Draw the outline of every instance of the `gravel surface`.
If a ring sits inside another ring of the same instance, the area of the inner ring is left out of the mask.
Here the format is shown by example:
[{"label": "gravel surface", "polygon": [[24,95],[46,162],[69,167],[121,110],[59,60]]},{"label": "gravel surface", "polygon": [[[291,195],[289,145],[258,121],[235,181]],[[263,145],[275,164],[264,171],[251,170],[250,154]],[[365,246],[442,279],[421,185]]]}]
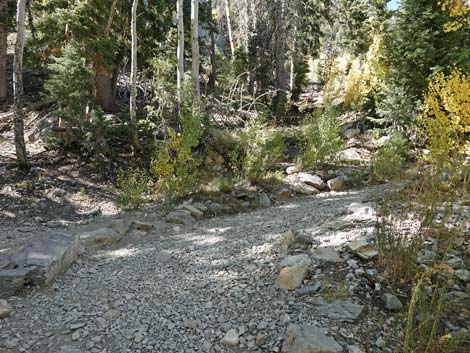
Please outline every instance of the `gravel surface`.
[{"label": "gravel surface", "polygon": [[[72,353],[85,352],[117,353],[122,352],[279,352],[289,324],[304,324],[324,327],[347,350],[347,345],[362,344],[378,340],[373,331],[384,331],[382,325],[388,325],[385,314],[363,299],[349,298],[352,302],[367,306],[365,311],[377,309],[377,319],[363,314],[356,323],[340,322],[315,314],[315,298],[280,289],[275,285],[280,263],[286,255],[280,244],[284,233],[291,229],[312,234],[316,244],[340,245],[351,237],[362,234],[374,216],[353,219],[351,208],[359,208],[379,196],[381,188],[368,188],[348,193],[327,193],[247,213],[202,220],[191,226],[169,226],[146,237],[128,238],[125,244],[98,251],[88,251],[61,277],[48,287],[34,290],[8,300],[16,310],[10,317],[0,321],[0,352]],[[232,346],[222,339],[229,333],[234,340],[234,329],[239,335],[239,344]],[[331,269],[319,266],[315,271],[330,274]],[[332,264],[337,269],[348,264]],[[329,228],[333,233],[323,231]]]}]

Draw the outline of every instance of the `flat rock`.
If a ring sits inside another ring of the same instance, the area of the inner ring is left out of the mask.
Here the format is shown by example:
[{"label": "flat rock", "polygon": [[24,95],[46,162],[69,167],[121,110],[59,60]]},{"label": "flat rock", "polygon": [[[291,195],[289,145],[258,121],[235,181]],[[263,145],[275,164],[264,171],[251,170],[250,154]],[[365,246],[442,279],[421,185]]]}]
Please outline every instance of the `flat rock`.
[{"label": "flat rock", "polygon": [[291,175],[297,173],[301,172],[300,171],[300,168],[297,166],[288,166],[286,170],[286,174]]},{"label": "flat rock", "polygon": [[12,306],[4,299],[0,299],[0,319],[2,319],[8,317],[14,310]]},{"label": "flat rock", "polygon": [[323,298],[313,298],[312,303],[315,307],[315,309],[318,313],[327,317],[333,320],[344,321],[349,321],[351,322],[357,320],[363,310],[364,306],[357,304],[351,302],[347,300],[336,300],[331,303],[326,302]]},{"label": "flat rock", "polygon": [[459,269],[454,272],[454,275],[459,279],[464,282],[469,282],[470,280],[470,271],[469,271],[465,269]]},{"label": "flat rock", "polygon": [[134,229],[145,232],[148,232],[154,229],[155,228],[153,224],[152,223],[136,221],[133,221],[131,226]]},{"label": "flat rock", "polygon": [[314,187],[306,184],[299,181],[289,181],[288,179],[288,186],[292,191],[302,195],[315,195],[320,193],[320,191]]},{"label": "flat rock", "polygon": [[11,265],[14,268],[35,268],[27,274],[26,280],[34,285],[50,283],[57,275],[66,271],[73,262],[77,259],[79,251],[79,237],[64,233],[55,232],[46,234],[40,237],[24,247],[20,252],[16,254]]},{"label": "flat rock", "polygon": [[186,204],[185,206],[184,204],[184,210],[186,210],[190,212],[191,216],[192,216],[196,219],[201,219],[204,217],[204,213],[201,210],[190,204]]},{"label": "flat rock", "polygon": [[239,335],[237,330],[235,329],[231,329],[229,330],[228,330],[224,337],[221,339],[220,343],[225,346],[230,347],[234,347],[238,346],[239,342]]},{"label": "flat rock", "polygon": [[366,241],[364,240],[358,240],[351,242],[348,246],[348,248],[356,255],[362,259],[367,261],[372,259],[376,257],[378,255],[378,251],[371,245]]},{"label": "flat rock", "polygon": [[8,269],[0,270],[0,298],[7,298],[15,294],[19,289],[23,287],[27,284],[27,280],[28,274],[36,269],[36,267],[27,267],[29,268],[24,268]]},{"label": "flat rock", "polygon": [[290,267],[304,267],[308,268],[311,264],[312,262],[308,255],[306,254],[299,254],[295,255],[292,255],[287,257],[283,260],[282,260],[280,264],[281,268]]},{"label": "flat rock", "polygon": [[337,176],[327,181],[327,184],[328,188],[332,191],[342,191],[346,189],[348,179],[344,176]]},{"label": "flat rock", "polygon": [[315,259],[323,262],[334,263],[343,262],[343,260],[340,256],[339,253],[332,248],[330,247],[321,247],[313,249],[312,250],[312,254]]},{"label": "flat rock", "polygon": [[169,223],[187,225],[191,225],[195,223],[196,221],[192,216],[190,212],[186,210],[175,210],[177,211],[170,212],[167,216],[166,218]]},{"label": "flat rock", "polygon": [[309,295],[317,293],[321,288],[321,283],[315,283],[315,284],[302,287],[303,288],[298,289],[296,293],[299,295]]},{"label": "flat rock", "polygon": [[302,172],[301,172],[297,174],[297,176],[299,181],[311,186],[319,190],[323,190],[327,188],[326,184],[320,176]]},{"label": "flat rock", "polygon": [[121,239],[121,235],[113,229],[109,228],[100,228],[98,229],[82,233],[79,235],[80,241],[85,247],[102,247],[106,246],[111,245],[117,242]]},{"label": "flat rock", "polygon": [[342,347],[332,338],[325,335],[321,329],[312,326],[304,325],[297,325],[291,324],[287,330],[287,336],[283,344],[281,352],[286,353],[339,353],[343,351]]}]

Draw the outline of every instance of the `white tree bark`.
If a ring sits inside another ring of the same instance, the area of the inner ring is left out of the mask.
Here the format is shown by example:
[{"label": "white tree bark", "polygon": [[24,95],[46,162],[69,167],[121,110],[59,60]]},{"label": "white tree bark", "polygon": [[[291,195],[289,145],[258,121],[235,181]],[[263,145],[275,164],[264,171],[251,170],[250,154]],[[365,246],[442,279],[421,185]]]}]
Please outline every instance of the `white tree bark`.
[{"label": "white tree bark", "polygon": [[200,100],[200,92],[199,69],[200,60],[199,55],[199,37],[198,32],[199,22],[198,18],[199,8],[199,0],[191,0],[191,37],[192,59],[192,69],[191,71],[192,87],[193,109],[197,111],[199,110]]},{"label": "white tree bark", "polygon": [[[3,99],[7,97],[7,79],[6,70],[7,48],[7,37],[8,35],[6,23],[6,18],[1,18],[0,21],[0,99]],[[0,14],[5,14],[7,7],[7,0],[0,0]]]},{"label": "white tree bark", "polygon": [[13,83],[14,81],[14,110],[15,114],[14,123],[14,139],[18,166],[23,169],[28,169],[29,167],[24,136],[24,127],[23,104],[22,98],[23,92],[23,81],[22,74],[25,31],[25,14],[26,0],[17,0],[17,7],[16,23],[17,27],[17,37],[15,45],[14,68]]},{"label": "white tree bark", "polygon": [[227,29],[228,33],[230,46],[232,58],[234,57],[235,53],[235,45],[233,40],[232,29],[231,21],[231,17],[230,0],[225,0],[225,9],[227,25]]},{"label": "white tree bark", "polygon": [[178,113],[182,112],[181,111],[182,97],[182,86],[184,79],[184,25],[183,4],[183,0],[177,0],[177,30],[178,34],[177,55],[177,95]]},{"label": "white tree bark", "polygon": [[137,9],[139,0],[133,0],[131,12],[131,82],[130,105],[130,113],[131,135],[131,142],[133,149],[135,155],[140,151],[140,147],[138,139],[138,134],[136,116],[136,108],[137,86],[137,19]]}]

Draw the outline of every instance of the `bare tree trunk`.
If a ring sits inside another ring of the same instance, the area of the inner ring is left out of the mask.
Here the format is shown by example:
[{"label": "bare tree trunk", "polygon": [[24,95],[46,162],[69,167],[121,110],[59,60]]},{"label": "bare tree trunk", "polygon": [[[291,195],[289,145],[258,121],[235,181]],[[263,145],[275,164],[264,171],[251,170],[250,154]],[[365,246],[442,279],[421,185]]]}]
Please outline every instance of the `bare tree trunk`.
[{"label": "bare tree trunk", "polygon": [[16,18],[17,30],[17,37],[15,45],[14,70],[13,80],[14,82],[14,111],[15,115],[14,120],[14,139],[17,159],[17,163],[20,168],[25,170],[29,169],[29,166],[24,136],[24,128],[23,103],[22,99],[23,91],[23,81],[22,74],[25,28],[25,16],[26,0],[18,0],[17,5],[17,14]]},{"label": "bare tree trunk", "polygon": [[136,111],[137,83],[137,14],[138,0],[133,0],[131,18],[131,84],[130,107],[130,125],[131,129],[130,133],[131,143],[133,150],[134,155],[140,154],[141,148],[139,143],[137,126]]},{"label": "bare tree trunk", "polygon": [[200,92],[199,69],[199,65],[200,61],[199,54],[199,37],[198,32],[199,22],[198,18],[199,8],[199,0],[191,0],[191,37],[192,59],[192,68],[191,72],[192,86],[193,110],[199,111],[200,99]]},{"label": "bare tree trunk", "polygon": [[178,68],[177,73],[177,94],[178,114],[180,115],[181,111],[182,99],[182,86],[184,79],[184,31],[183,4],[183,0],[177,0],[177,30],[178,34],[177,57],[177,64]]},{"label": "bare tree trunk", "polygon": [[8,94],[7,87],[6,61],[7,59],[7,37],[8,35],[6,23],[6,16],[2,16],[4,15],[7,9],[7,0],[0,0],[0,17],[0,100],[6,98]]},{"label": "bare tree trunk", "polygon": [[232,58],[234,57],[235,53],[235,45],[233,39],[232,33],[231,16],[230,11],[231,13],[230,6],[230,0],[225,0],[225,10],[226,14],[227,28],[229,39],[231,52]]}]

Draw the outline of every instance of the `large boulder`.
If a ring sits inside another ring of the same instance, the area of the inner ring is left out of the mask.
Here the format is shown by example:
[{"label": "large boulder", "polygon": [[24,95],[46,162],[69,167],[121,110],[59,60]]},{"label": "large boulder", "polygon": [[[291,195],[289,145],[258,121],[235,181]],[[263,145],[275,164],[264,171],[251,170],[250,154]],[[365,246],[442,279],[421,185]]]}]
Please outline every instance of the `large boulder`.
[{"label": "large boulder", "polygon": [[312,326],[304,325],[297,325],[291,324],[287,330],[287,336],[283,343],[282,350],[283,353],[341,353],[343,350],[341,346],[332,338],[325,335],[321,329]]},{"label": "large boulder", "polygon": [[315,312],[332,320],[344,321],[347,322],[352,322],[358,319],[361,314],[363,310],[364,306],[359,304],[354,303],[348,300],[336,300],[330,303],[322,298],[313,298],[311,303]]},{"label": "large boulder", "polygon": [[166,219],[169,223],[187,225],[191,225],[195,223],[196,221],[191,214],[190,211],[184,210],[178,210],[171,212],[167,215]]},{"label": "large boulder", "polygon": [[331,179],[327,181],[327,185],[330,190],[333,191],[342,191],[346,189],[347,183],[347,177],[343,176],[338,176],[336,177]]},{"label": "large boulder", "polygon": [[34,285],[47,284],[51,282],[58,275],[66,271],[77,258],[79,253],[79,239],[78,235],[72,235],[65,233],[56,232],[43,235],[27,245],[14,256],[12,263],[7,266],[11,269],[27,269],[31,270],[26,275],[25,281]]}]

